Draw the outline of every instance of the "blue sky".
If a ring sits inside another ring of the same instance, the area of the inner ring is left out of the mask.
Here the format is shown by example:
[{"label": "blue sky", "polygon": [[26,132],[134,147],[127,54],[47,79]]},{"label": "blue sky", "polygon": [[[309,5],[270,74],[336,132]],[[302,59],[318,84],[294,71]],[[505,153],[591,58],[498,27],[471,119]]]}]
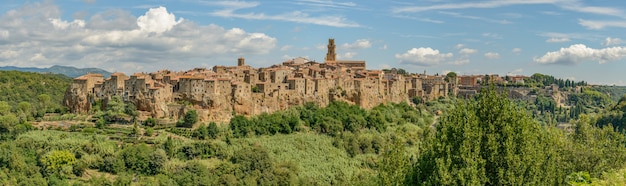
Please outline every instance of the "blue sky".
[{"label": "blue sky", "polygon": [[47,67],[57,64],[81,67],[98,67],[111,71],[126,72],[149,72],[163,69],[184,70],[196,67],[211,67],[215,65],[235,65],[238,57],[245,57],[247,63],[255,67],[263,67],[301,56],[311,60],[324,61],[327,38],[335,38],[340,59],[367,60],[368,69],[403,68],[410,72],[445,73],[452,71],[462,75],[476,74],[529,75],[536,73],[550,74],[562,78],[587,81],[591,83],[626,85],[626,25],[626,2],[609,0],[496,0],[492,1],[430,0],[353,1],[347,0],[274,0],[270,1],[164,0],[85,0],[39,1],[5,0],[0,6],[0,66]]}]

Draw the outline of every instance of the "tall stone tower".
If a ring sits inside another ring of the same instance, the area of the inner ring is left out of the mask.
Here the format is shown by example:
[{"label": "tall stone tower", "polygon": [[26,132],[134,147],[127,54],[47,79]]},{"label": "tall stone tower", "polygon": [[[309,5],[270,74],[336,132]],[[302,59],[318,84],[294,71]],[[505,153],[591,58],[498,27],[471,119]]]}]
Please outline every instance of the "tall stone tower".
[{"label": "tall stone tower", "polygon": [[328,45],[327,46],[328,50],[326,56],[325,61],[329,61],[333,62],[336,61],[336,56],[335,49],[336,47],[334,43],[334,39],[332,38],[331,37],[328,41]]},{"label": "tall stone tower", "polygon": [[238,64],[236,65],[240,66],[244,66],[245,64],[245,59],[243,57],[239,57],[238,60]]}]

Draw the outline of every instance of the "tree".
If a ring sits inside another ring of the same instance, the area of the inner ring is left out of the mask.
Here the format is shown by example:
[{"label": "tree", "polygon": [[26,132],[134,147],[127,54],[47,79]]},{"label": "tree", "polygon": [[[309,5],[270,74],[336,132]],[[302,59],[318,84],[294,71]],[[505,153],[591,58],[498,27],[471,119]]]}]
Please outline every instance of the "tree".
[{"label": "tree", "polygon": [[45,172],[49,175],[55,174],[59,174],[62,176],[68,176],[63,174],[62,170],[70,168],[70,174],[72,173],[71,170],[72,166],[76,161],[74,154],[66,150],[55,150],[47,153],[39,159],[41,163],[44,167]]},{"label": "tree", "polygon": [[198,115],[196,110],[188,110],[184,117],[178,124],[179,127],[192,128],[194,124],[198,121]]},{"label": "tree", "polygon": [[450,72],[448,73],[447,73],[445,78],[444,80],[449,83],[457,83],[455,82],[451,82],[455,80],[456,80],[457,76],[458,75],[454,72]]},{"label": "tree", "polygon": [[11,111],[11,107],[8,102],[4,101],[0,101],[0,115],[6,115],[10,113]]},{"label": "tree", "polygon": [[43,114],[44,113],[48,112],[48,107],[50,103],[51,99],[51,97],[47,94],[39,94],[41,95],[37,96],[37,100],[38,100],[40,105],[40,109],[43,110]]},{"label": "tree", "polygon": [[21,123],[23,123],[27,121],[29,116],[31,116],[32,112],[32,105],[28,102],[20,102],[18,105],[17,109],[19,114]]},{"label": "tree", "polygon": [[504,95],[497,94],[494,87],[481,91],[475,101],[461,102],[447,115],[442,117],[434,132],[427,131],[424,150],[414,168],[412,179],[413,184],[442,185],[554,185],[563,184],[566,173],[561,167],[560,156],[554,148],[555,142],[549,140],[550,136],[541,126],[532,119],[523,108],[519,108]]},{"label": "tree", "polygon": [[145,144],[141,144],[126,148],[120,154],[125,163],[126,168],[136,171],[139,173],[147,175],[154,175],[159,173],[161,168],[164,164],[167,159],[167,153],[162,149],[154,149],[149,147]]},{"label": "tree", "polygon": [[209,136],[213,139],[215,139],[217,136],[219,132],[219,128],[218,128],[216,123],[214,122],[210,122],[208,126],[207,127],[207,131]]},{"label": "tree", "polygon": [[406,153],[404,145],[400,140],[394,138],[393,143],[389,148],[386,148],[380,159],[378,163],[378,185],[404,185],[404,180],[409,170],[409,159]]}]

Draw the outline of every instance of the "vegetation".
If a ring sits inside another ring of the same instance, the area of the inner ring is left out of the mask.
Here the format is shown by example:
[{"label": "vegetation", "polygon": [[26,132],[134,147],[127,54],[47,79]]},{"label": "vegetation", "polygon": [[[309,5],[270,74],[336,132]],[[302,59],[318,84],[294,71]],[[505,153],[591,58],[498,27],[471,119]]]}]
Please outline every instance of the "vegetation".
[{"label": "vegetation", "polygon": [[62,102],[65,91],[71,82],[71,78],[61,75],[43,74],[27,72],[9,71],[0,71],[0,100],[9,105],[8,110],[12,112],[18,111],[18,110],[22,104],[21,108],[27,118],[34,120],[34,118],[42,118],[45,113],[64,113],[68,110],[62,106]]},{"label": "vegetation", "polygon": [[[189,109],[178,123],[164,124],[162,118],[139,118],[135,106],[117,97],[93,103],[94,111],[88,115],[66,114],[48,118],[44,121],[77,122],[67,127],[32,127],[37,120],[37,110],[53,108],[51,92],[37,98],[38,102],[22,101],[0,101],[0,185],[568,185],[623,185],[626,160],[626,138],[622,132],[626,126],[626,96],[614,103],[602,89],[587,87],[568,95],[569,103],[558,103],[544,94],[538,94],[535,101],[513,101],[493,88],[484,90],[478,96],[466,100],[443,97],[425,102],[417,99],[412,103],[389,103],[366,109],[340,101],[331,102],[325,107],[310,103],[281,111],[249,117],[236,115],[228,123],[198,122],[198,112]],[[570,122],[574,127],[565,130],[555,127],[557,122]],[[552,78],[536,76],[534,82],[551,83]]]}]

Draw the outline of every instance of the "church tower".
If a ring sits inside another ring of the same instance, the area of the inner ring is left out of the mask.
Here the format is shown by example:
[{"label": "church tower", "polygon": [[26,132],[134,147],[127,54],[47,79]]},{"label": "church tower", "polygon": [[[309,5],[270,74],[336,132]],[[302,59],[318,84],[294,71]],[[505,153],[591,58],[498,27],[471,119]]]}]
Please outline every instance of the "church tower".
[{"label": "church tower", "polygon": [[332,62],[336,61],[336,55],[335,50],[336,46],[335,45],[333,37],[328,40],[328,44],[327,46],[328,50],[326,56],[325,61],[332,61]]},{"label": "church tower", "polygon": [[245,64],[245,59],[243,57],[239,57],[238,59],[238,63],[237,66],[244,66]]}]

